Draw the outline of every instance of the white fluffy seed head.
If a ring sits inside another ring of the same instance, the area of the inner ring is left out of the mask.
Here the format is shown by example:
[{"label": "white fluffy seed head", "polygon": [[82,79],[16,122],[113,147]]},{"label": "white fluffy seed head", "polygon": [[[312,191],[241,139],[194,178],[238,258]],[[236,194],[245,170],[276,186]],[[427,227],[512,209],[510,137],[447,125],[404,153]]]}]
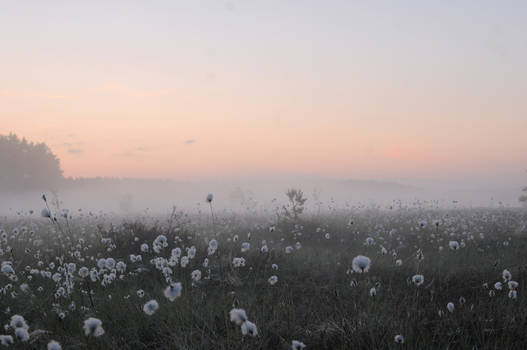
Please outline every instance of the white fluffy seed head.
[{"label": "white fluffy seed head", "polygon": [[87,319],[84,322],[83,328],[86,336],[92,335],[96,337],[103,335],[105,331],[102,327],[102,321],[96,318],[91,317]]},{"label": "white fluffy seed head", "polygon": [[20,341],[24,342],[28,341],[30,337],[28,332],[26,328],[16,328],[15,330],[15,334],[16,338],[20,339]]},{"label": "white fluffy seed head", "polygon": [[403,344],[404,342],[404,338],[403,336],[399,334],[400,335],[396,335],[394,338],[394,341],[399,344]]},{"label": "white fluffy seed head", "polygon": [[422,275],[414,275],[412,278],[412,282],[417,286],[421,286],[424,282],[424,276]]},{"label": "white fluffy seed head", "polygon": [[154,299],[153,299],[149,301],[144,305],[143,310],[145,313],[146,314],[150,316],[152,315],[158,310],[159,306],[158,302]]},{"label": "white fluffy seed head", "polygon": [[236,323],[234,324],[240,325],[244,322],[247,321],[247,316],[245,310],[241,309],[233,308],[230,312],[230,321]]},{"label": "white fluffy seed head", "polygon": [[304,343],[296,340],[292,340],[291,347],[292,350],[301,350],[305,348],[307,346]]},{"label": "white fluffy seed head", "polygon": [[10,335],[0,335],[0,344],[5,345],[3,346],[8,346],[13,344],[14,342],[14,340],[12,336]]},{"label": "white fluffy seed head", "polygon": [[458,250],[459,248],[459,243],[456,241],[449,241],[449,248],[452,250]]},{"label": "white fluffy seed head", "polygon": [[371,265],[371,261],[368,257],[360,255],[355,257],[352,261],[352,267],[355,272],[361,273],[365,273],[369,271]]},{"label": "white fluffy seed head", "polygon": [[243,335],[250,335],[254,337],[256,337],[258,334],[258,330],[255,324],[247,320],[248,321],[243,322],[241,326],[241,330]]},{"label": "white fluffy seed head", "polygon": [[172,302],[177,298],[181,296],[182,290],[182,284],[179,282],[175,282],[177,283],[173,283],[167,287],[164,291],[164,296]]},{"label": "white fluffy seed head", "polygon": [[19,315],[13,315],[11,318],[10,322],[10,326],[15,329],[22,328],[27,330],[29,327],[26,322],[23,316]]},{"label": "white fluffy seed head", "polygon": [[507,282],[511,280],[512,279],[512,275],[509,270],[505,269],[504,269],[502,273],[502,275],[504,282]]},{"label": "white fluffy seed head", "polygon": [[50,350],[62,350],[61,344],[54,340],[51,340],[47,345],[47,349]]},{"label": "white fluffy seed head", "polygon": [[447,308],[450,313],[453,313],[455,309],[455,307],[453,303],[451,302],[450,301],[447,305]]}]

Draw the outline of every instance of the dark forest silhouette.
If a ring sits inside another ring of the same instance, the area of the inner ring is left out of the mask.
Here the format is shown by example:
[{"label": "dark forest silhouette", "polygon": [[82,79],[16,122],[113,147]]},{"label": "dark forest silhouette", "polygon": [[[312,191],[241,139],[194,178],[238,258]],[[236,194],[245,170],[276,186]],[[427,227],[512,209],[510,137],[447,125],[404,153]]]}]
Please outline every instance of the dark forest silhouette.
[{"label": "dark forest silhouette", "polygon": [[43,191],[55,188],[63,179],[63,174],[60,164],[60,160],[52,153],[50,149],[44,142],[38,143],[31,142],[14,134],[0,135],[0,192],[15,192],[36,190]]}]

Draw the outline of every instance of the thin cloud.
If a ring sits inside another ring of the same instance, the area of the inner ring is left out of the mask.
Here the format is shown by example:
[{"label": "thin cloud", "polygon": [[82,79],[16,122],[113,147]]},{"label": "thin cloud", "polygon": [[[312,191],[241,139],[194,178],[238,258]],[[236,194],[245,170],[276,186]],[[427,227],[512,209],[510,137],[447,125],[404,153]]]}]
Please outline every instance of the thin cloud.
[{"label": "thin cloud", "polygon": [[69,148],[67,151],[68,153],[73,154],[80,154],[84,153],[84,150],[79,148]]},{"label": "thin cloud", "polygon": [[122,153],[116,154],[116,156],[125,157],[138,157],[143,156],[146,151],[146,148],[141,146],[139,146],[133,149],[129,150],[128,150]]},{"label": "thin cloud", "polygon": [[189,140],[185,140],[184,143],[184,144],[189,145],[196,143],[196,140],[194,139],[187,139]]}]

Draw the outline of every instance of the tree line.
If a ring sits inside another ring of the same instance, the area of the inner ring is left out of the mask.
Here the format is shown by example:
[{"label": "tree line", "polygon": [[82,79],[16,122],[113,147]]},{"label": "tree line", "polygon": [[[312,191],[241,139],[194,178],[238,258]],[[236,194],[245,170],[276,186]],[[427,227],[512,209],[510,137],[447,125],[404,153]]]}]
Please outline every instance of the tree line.
[{"label": "tree line", "polygon": [[63,172],[60,165],[60,161],[57,157],[44,142],[37,143],[29,141],[12,133],[8,135],[0,135],[0,192],[15,192],[37,190],[44,191],[56,187],[63,179]]}]

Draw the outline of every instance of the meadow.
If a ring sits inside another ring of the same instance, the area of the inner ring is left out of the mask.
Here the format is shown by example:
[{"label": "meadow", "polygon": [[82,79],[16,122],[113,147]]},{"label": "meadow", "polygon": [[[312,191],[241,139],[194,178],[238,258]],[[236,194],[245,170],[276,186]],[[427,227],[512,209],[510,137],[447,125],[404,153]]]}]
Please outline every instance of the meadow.
[{"label": "meadow", "polygon": [[164,216],[142,214],[128,217],[51,208],[44,202],[42,212],[20,212],[17,216],[0,218],[0,250],[2,265],[0,278],[1,344],[12,348],[29,349],[438,349],[527,349],[527,304],[524,292],[527,275],[527,211],[519,209],[433,209],[414,206],[381,209],[358,207],[303,214],[297,217],[220,212],[209,215],[186,214],[175,210]]}]

